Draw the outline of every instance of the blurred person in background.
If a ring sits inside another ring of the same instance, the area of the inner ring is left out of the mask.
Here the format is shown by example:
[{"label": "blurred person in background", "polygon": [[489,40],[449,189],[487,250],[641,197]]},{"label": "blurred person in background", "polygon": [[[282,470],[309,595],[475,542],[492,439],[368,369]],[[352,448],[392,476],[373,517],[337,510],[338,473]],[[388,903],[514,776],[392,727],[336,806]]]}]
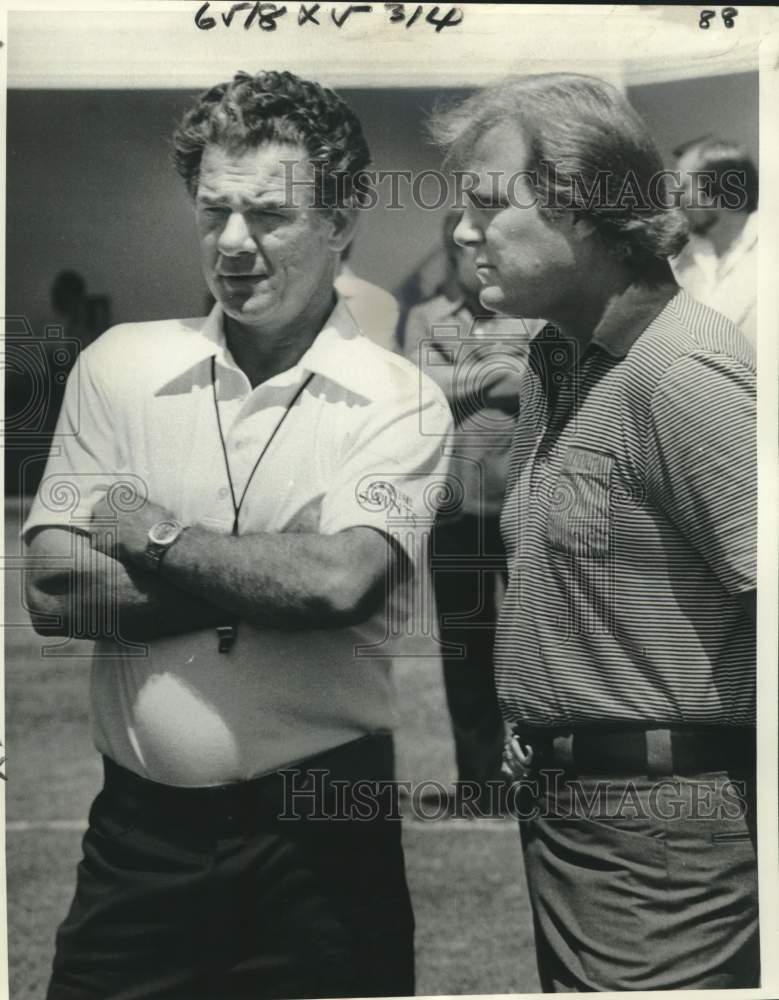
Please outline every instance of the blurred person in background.
[{"label": "blurred person in background", "polygon": [[79,273],[71,271],[62,271],[56,277],[51,288],[51,303],[56,313],[64,322],[64,333],[66,338],[72,338],[78,341],[80,349],[84,349],[111,325],[110,314],[110,303],[107,296],[88,294],[85,280]]},{"label": "blurred person in background", "polygon": [[443,245],[448,267],[442,291],[431,299],[410,309],[403,339],[403,353],[441,386],[452,410],[456,431],[449,454],[454,495],[437,517],[431,537],[430,562],[436,605],[446,698],[452,727],[458,782],[446,805],[456,815],[490,815],[500,811],[501,765],[505,729],[496,696],[492,659],[496,618],[506,579],[505,552],[498,525],[506,484],[508,453],[518,407],[517,390],[526,359],[530,334],[541,325],[500,318],[481,305],[473,250],[457,245],[452,237],[462,211],[450,211],[444,219]]},{"label": "blurred person in background", "polygon": [[681,203],[689,221],[691,233],[687,246],[671,262],[679,284],[693,296],[730,318],[755,347],[757,334],[758,172],[754,163],[742,147],[730,142],[708,136],[683,144],[674,151],[681,177],[683,193]]},{"label": "blurred person in background", "polygon": [[388,350],[398,351],[397,331],[399,319],[399,305],[394,296],[383,288],[356,275],[349,262],[351,256],[352,244],[350,243],[341,254],[339,271],[335,280],[335,288],[342,298],[356,321],[359,328],[371,341]]}]

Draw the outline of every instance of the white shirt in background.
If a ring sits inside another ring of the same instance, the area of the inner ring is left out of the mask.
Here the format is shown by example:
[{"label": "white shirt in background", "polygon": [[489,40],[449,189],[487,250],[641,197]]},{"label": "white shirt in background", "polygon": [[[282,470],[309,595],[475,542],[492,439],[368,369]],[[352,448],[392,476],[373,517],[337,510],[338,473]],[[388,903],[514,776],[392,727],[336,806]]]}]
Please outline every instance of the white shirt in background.
[{"label": "white shirt in background", "polygon": [[710,293],[715,281],[718,264],[716,252],[710,241],[702,236],[691,233],[687,243],[679,254],[669,261],[678,284],[690,295],[700,301],[705,301],[705,296]]},{"label": "white shirt in background", "polygon": [[718,259],[710,241],[694,235],[680,255],[671,262],[678,282],[690,295],[732,320],[755,348],[757,339],[757,263],[758,212],[750,213],[740,234],[722,257]]},{"label": "white shirt in background", "polygon": [[362,333],[377,345],[392,351],[398,351],[397,328],[399,320],[399,307],[395,297],[384,289],[357,276],[347,264],[342,264],[342,270],[334,282],[336,290],[344,301]]}]

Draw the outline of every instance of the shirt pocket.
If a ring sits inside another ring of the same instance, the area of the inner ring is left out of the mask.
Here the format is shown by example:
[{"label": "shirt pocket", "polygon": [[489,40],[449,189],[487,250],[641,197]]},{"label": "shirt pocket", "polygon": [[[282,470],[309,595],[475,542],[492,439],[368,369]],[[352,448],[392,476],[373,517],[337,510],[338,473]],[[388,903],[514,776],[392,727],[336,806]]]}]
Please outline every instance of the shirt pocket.
[{"label": "shirt pocket", "polygon": [[615,460],[609,454],[572,446],[564,455],[562,468],[551,489],[547,521],[547,541],[552,548],[580,558],[603,559],[609,555],[611,535],[610,497]]}]

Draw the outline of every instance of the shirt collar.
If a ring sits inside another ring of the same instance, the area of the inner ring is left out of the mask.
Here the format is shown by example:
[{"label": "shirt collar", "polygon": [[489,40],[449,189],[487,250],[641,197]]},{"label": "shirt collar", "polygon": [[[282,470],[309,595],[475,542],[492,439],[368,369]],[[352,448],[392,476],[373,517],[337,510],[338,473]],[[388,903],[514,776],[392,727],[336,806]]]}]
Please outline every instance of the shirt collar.
[{"label": "shirt collar", "polygon": [[640,336],[680,290],[673,278],[669,268],[659,269],[657,278],[633,282],[618,296],[610,301],[591,338],[591,344],[600,347],[615,358],[624,358]]},{"label": "shirt collar", "polygon": [[746,248],[750,248],[758,240],[758,212],[756,210],[750,213],[750,214],[742,232],[742,240]]},{"label": "shirt collar", "polygon": [[343,299],[338,295],[336,304],[320,332],[297,364],[304,370],[323,376],[362,397],[374,398],[371,390],[375,358],[366,358],[365,349],[371,350],[374,346],[361,332]]},{"label": "shirt collar", "polygon": [[[372,346],[361,333],[348,308],[339,296],[334,307],[317,336],[295,365],[273,377],[288,382],[296,376],[301,379],[309,372],[321,375],[357,394],[372,399],[372,364],[376,359],[365,359],[365,349]],[[211,357],[215,357],[218,364],[235,371],[239,370],[227,346],[224,328],[224,313],[217,302],[190,340],[186,355],[173,378],[169,372],[162,389],[181,378],[186,372]]]},{"label": "shirt collar", "polygon": [[723,257],[728,263],[733,260],[738,260],[749,252],[756,244],[758,237],[758,215],[757,211],[753,211],[748,217],[738,237]]},{"label": "shirt collar", "polygon": [[216,354],[218,360],[224,363],[228,363],[227,359],[229,354],[226,343],[223,319],[224,314],[219,303],[215,303],[211,311],[207,317],[200,331],[201,336],[204,340],[204,356]]}]

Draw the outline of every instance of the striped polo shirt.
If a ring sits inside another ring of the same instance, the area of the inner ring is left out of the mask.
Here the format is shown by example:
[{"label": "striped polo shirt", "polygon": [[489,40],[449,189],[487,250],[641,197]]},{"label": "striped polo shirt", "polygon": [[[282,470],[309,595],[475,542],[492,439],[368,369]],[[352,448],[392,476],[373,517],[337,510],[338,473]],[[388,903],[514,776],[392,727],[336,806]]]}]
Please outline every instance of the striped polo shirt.
[{"label": "striped polo shirt", "polygon": [[755,630],[739,599],[756,586],[756,438],[754,349],[729,320],[681,292],[668,276],[651,287],[634,285],[611,303],[585,350],[545,329],[535,341],[521,388],[519,421],[512,448],[508,488],[500,525],[509,556],[510,581],[499,621],[495,656],[499,697],[507,721],[537,727],[648,722],[672,725],[741,725],[755,723]]}]

